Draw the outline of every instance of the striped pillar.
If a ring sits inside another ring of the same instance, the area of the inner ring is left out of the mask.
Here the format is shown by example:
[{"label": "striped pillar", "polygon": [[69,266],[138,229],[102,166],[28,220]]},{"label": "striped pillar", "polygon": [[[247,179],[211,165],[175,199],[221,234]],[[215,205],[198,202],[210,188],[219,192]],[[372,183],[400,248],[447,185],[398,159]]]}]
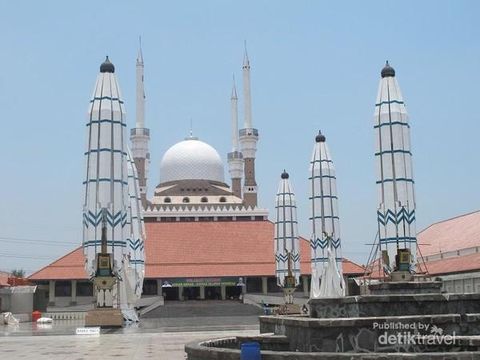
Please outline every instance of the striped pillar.
[{"label": "striped pillar", "polygon": [[129,203],[127,219],[127,225],[129,229],[129,235],[127,239],[128,267],[126,274],[130,288],[129,293],[132,293],[136,296],[130,297],[130,303],[127,307],[134,307],[136,302],[141,296],[145,271],[145,263],[144,242],[146,238],[144,226],[142,201],[143,203],[142,192],[139,183],[139,178],[133,157],[129,149],[127,147],[127,161],[128,187]]},{"label": "striped pillar", "polygon": [[119,274],[121,270],[123,257],[126,252],[128,234],[127,221],[128,198],[127,151],[125,128],[126,124],[124,105],[114,71],[114,66],[108,59],[101,65],[100,73],[97,78],[88,114],[87,130],[86,167],[86,178],[84,182],[83,245],[86,258],[86,267],[89,277],[94,276],[96,271],[96,254],[101,252],[101,220],[103,208],[107,209],[107,251],[113,255],[114,266],[114,273]]},{"label": "striped pillar", "polygon": [[325,136],[320,133],[315,137],[315,143],[310,164],[310,184],[311,196],[310,194],[311,206],[312,235],[310,240],[311,252],[312,275],[311,282],[311,297],[316,298],[321,297],[320,286],[321,277],[329,263],[329,251],[335,262],[333,271],[337,273],[334,278],[338,279],[337,283],[330,284],[339,297],[344,295],[344,285],[342,275],[342,263],[337,191],[336,186],[336,175],[335,170],[326,141]]},{"label": "striped pillar", "polygon": [[[86,177],[84,182],[83,245],[86,260],[86,270],[89,277],[95,276],[97,268],[96,255],[101,252],[102,216],[106,213],[107,232],[106,230],[107,251],[113,258],[113,272],[118,280],[113,292],[113,307],[121,307],[122,311],[133,310],[133,305],[141,295],[144,270],[144,252],[143,247],[144,235],[138,176],[131,156],[127,147],[125,108],[115,74],[115,67],[107,58],[101,66],[88,111],[86,158]],[[128,316],[133,320],[136,315]]]},{"label": "striped pillar", "polygon": [[415,270],[416,256],[415,201],[414,184],[412,166],[412,155],[410,145],[410,127],[408,123],[408,116],[400,89],[395,76],[395,70],[387,63],[382,71],[375,108],[374,121],[375,138],[376,142],[375,153],[377,176],[377,185],[379,204],[377,212],[379,242],[380,250],[387,250],[389,257],[389,264],[383,263],[384,270],[387,274],[395,269],[395,257],[398,249],[410,249],[412,255],[411,260],[411,271]]},{"label": "striped pillar", "polygon": [[289,180],[289,174],[284,171],[282,174],[277,193],[275,206],[276,212],[276,216],[274,232],[275,248],[276,274],[278,287],[285,287],[285,277],[289,275],[289,263],[291,275],[295,277],[295,286],[298,286],[300,281],[300,257],[298,233],[297,213],[295,196]]}]

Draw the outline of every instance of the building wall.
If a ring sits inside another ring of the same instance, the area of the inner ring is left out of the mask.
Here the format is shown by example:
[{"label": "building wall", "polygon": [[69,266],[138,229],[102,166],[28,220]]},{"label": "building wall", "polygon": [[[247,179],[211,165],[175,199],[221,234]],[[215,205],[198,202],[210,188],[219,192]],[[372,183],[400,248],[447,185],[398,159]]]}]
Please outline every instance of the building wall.
[{"label": "building wall", "polygon": [[94,303],[94,299],[93,296],[89,296],[85,297],[81,296],[77,296],[74,301],[71,296],[58,296],[56,297],[55,298],[55,306],[60,307],[67,307],[73,305],[72,302],[75,302],[75,305],[86,305]]},{"label": "building wall", "polygon": [[480,272],[469,272],[469,273],[446,275],[437,276],[443,281],[442,291],[449,293],[480,293]]},{"label": "building wall", "polygon": [[33,303],[35,287],[31,286],[22,286],[18,288],[25,288],[16,291],[15,287],[11,288],[4,288],[0,289],[1,307],[1,312],[11,312],[14,314],[30,314],[33,310]]}]

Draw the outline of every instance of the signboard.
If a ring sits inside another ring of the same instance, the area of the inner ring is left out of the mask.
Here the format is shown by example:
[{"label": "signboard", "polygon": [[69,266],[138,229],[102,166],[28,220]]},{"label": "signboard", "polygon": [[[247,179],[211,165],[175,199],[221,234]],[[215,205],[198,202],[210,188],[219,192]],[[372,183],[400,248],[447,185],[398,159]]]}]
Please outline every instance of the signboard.
[{"label": "signboard", "polygon": [[204,278],[183,278],[167,279],[163,279],[162,284],[162,288],[175,287],[189,287],[212,286],[245,286],[244,282],[242,277],[208,277]]},{"label": "signboard", "polygon": [[80,328],[76,328],[76,335],[100,335],[100,327],[82,327]]}]

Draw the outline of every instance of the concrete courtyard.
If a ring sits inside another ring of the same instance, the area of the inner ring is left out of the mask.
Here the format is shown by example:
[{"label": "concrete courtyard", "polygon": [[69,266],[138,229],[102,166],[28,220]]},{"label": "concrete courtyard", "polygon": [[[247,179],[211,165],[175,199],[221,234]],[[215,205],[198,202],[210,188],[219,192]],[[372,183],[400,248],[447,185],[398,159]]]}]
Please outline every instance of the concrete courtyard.
[{"label": "concrete courtyard", "polygon": [[33,335],[0,337],[0,359],[23,359],[27,360],[34,359],[53,359],[84,360],[91,359],[157,359],[172,360],[185,359],[184,344],[196,340],[225,337],[236,335],[253,335],[258,334],[258,329],[251,328],[242,330],[204,331],[161,332],[149,333],[139,332],[104,334],[99,336],[63,335],[37,336]]},{"label": "concrete courtyard", "polygon": [[23,323],[13,326],[0,325],[0,359],[60,359],[77,360],[118,358],[123,359],[161,359],[170,360],[185,359],[184,345],[191,341],[240,335],[255,335],[259,333],[258,315],[262,312],[257,307],[235,303],[215,302],[179,302],[167,304],[143,318],[139,324],[135,324],[118,329],[102,329],[101,335],[75,335],[76,327],[84,327],[84,322],[79,320],[56,320],[50,325],[39,325],[31,323]]}]

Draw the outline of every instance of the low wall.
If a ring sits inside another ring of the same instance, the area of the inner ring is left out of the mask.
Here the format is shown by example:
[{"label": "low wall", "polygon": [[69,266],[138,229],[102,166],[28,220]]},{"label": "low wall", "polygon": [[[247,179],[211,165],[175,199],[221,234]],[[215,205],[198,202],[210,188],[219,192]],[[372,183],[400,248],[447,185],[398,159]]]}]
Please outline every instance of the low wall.
[{"label": "low wall", "polygon": [[311,317],[318,318],[372,317],[373,316],[392,316],[415,315],[444,314],[455,314],[480,313],[480,293],[472,293],[470,294],[423,294],[415,295],[411,294],[403,295],[384,295],[352,296],[340,298],[335,298],[313,299],[309,300],[310,311]]},{"label": "low wall", "polygon": [[[450,343],[445,348],[442,343],[428,344],[406,342],[404,336],[423,336],[432,334],[432,329],[438,329],[438,334],[472,336],[480,334],[480,314],[446,314],[442,315],[424,315],[393,317],[368,317],[329,319],[321,319],[281,316],[260,316],[260,332],[286,336],[289,341],[289,350],[303,352],[387,352],[391,351],[400,352],[450,351],[455,350],[456,346]],[[392,342],[386,340],[391,334],[398,337],[399,333],[403,338]]]},{"label": "low wall", "polygon": [[[371,360],[375,359],[382,360],[402,360],[406,359],[425,360],[429,359],[438,360],[449,360],[453,359],[462,360],[470,360],[479,358],[480,353],[472,351],[441,353],[357,353],[344,353],[344,354],[332,352],[312,353],[313,352],[305,353],[286,351],[272,351],[261,349],[261,356],[262,360],[332,360],[336,359],[343,360]],[[185,350],[188,360],[240,360],[240,355],[239,344],[236,338],[230,338],[217,339],[190,343],[185,346]]]}]

